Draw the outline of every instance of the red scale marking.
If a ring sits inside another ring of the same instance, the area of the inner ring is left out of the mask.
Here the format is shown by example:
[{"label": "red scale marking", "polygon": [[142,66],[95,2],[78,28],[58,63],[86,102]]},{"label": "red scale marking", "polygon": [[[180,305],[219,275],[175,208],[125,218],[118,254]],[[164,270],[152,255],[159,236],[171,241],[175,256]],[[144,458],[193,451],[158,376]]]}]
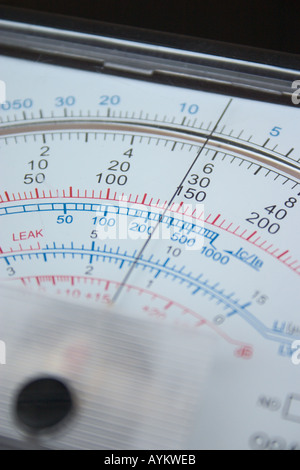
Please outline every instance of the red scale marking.
[{"label": "red scale marking", "polygon": [[288,265],[291,266],[299,261],[297,260],[293,261],[293,262]]},{"label": "red scale marking", "polygon": [[[197,320],[196,327],[206,325],[227,342],[234,346],[239,348],[235,351],[239,351],[242,348],[252,348],[252,346],[243,342],[230,337],[217,326],[192,310],[187,308],[176,302],[164,296],[156,294],[146,289],[131,285],[126,285],[128,292],[132,291],[138,292],[139,295],[145,294],[154,300],[158,299],[171,306],[171,304],[181,310],[184,315],[190,315]],[[93,278],[81,276],[29,276],[27,277],[17,278],[13,279],[16,281],[20,280],[27,287],[33,279],[39,287],[44,282],[49,282],[56,287],[57,282],[70,282],[74,285],[83,281],[86,283],[91,283],[96,281],[98,284],[105,283],[105,290],[110,290],[111,284],[115,290],[120,286],[119,282],[98,278]]]},{"label": "red scale marking", "polygon": [[[238,233],[241,227],[239,226],[234,229],[236,230],[231,230],[232,224],[231,222],[226,228],[222,226],[226,222],[225,218],[220,225],[215,224],[220,217],[215,218],[213,222],[209,222],[211,215],[210,213],[204,222],[208,224],[212,225],[240,238],[263,250],[264,252],[269,254],[289,268],[298,274],[299,266],[296,268],[291,266],[299,261],[296,260],[289,264],[287,261],[291,258],[282,258],[289,251],[287,250],[278,257],[274,253],[270,253],[269,249],[274,245],[271,245],[267,248],[263,248],[267,241],[263,241],[260,245],[258,242],[261,238],[259,235],[255,240],[251,240],[257,232],[255,231],[247,237],[247,230],[240,233]],[[9,196],[6,190],[4,193],[6,200],[0,195],[1,203],[5,203],[13,201],[20,201],[38,199],[47,199],[62,198],[57,189],[55,197],[49,189],[49,195],[47,196],[44,191],[38,197],[30,192],[30,198],[24,191],[24,197],[21,197],[19,193],[16,199],[14,192]],[[110,198],[110,189],[108,188],[106,193],[106,197],[102,197],[102,190],[97,198],[92,190],[90,197],[85,189],[84,196],[80,195],[80,190],[77,190],[77,196],[72,195],[72,199],[83,199],[81,198],[111,201],[118,201],[115,193],[114,198]],[[130,194],[128,201],[143,205],[147,207],[156,207],[163,210],[167,207],[167,201],[161,206],[159,206],[160,199],[156,204],[153,204],[153,197],[147,204],[147,195],[145,194],[139,203],[139,195],[132,202],[132,194]],[[201,221],[202,214],[198,217],[194,217],[194,212],[188,216]],[[179,212],[183,204],[182,202],[175,212]],[[174,206],[174,203],[168,210],[171,212]],[[65,191],[63,191],[63,197],[66,198]]]},{"label": "red scale marking", "polygon": [[256,231],[255,231],[245,240],[250,241],[250,239],[258,232]]},{"label": "red scale marking", "polygon": [[[178,207],[176,211],[178,214],[180,210],[183,205],[183,202],[181,202]],[[173,208],[173,203],[172,206]]]},{"label": "red scale marking", "polygon": [[277,255],[277,259],[279,259],[283,256],[289,252],[289,250],[287,250],[285,251],[278,256]]},{"label": "red scale marking", "polygon": [[218,215],[214,220],[212,223],[212,225],[216,225],[215,224],[217,221],[221,216],[221,214],[218,214]]},{"label": "red scale marking", "polygon": [[40,244],[38,243],[37,242],[37,246],[38,247],[34,248],[32,246],[25,248],[22,247],[20,243],[19,245],[19,249],[17,250],[12,248],[12,247],[7,251],[3,251],[1,247],[0,249],[0,253],[5,255],[6,254],[18,253],[30,251],[39,251],[41,248]]},{"label": "red scale marking", "polygon": [[174,304],[173,301],[172,301],[168,302],[168,304],[163,308],[166,310],[167,310]]}]

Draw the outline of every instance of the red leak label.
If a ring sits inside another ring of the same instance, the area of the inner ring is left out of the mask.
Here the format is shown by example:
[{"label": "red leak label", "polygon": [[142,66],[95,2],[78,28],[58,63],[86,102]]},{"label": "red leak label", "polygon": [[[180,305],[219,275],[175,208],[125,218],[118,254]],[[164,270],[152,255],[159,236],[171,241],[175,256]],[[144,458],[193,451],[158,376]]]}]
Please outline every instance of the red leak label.
[{"label": "red leak label", "polygon": [[43,233],[43,229],[39,229],[41,230],[35,230],[25,231],[17,233],[13,233],[12,236],[12,238],[14,242],[18,242],[27,240],[43,238],[44,237]]}]

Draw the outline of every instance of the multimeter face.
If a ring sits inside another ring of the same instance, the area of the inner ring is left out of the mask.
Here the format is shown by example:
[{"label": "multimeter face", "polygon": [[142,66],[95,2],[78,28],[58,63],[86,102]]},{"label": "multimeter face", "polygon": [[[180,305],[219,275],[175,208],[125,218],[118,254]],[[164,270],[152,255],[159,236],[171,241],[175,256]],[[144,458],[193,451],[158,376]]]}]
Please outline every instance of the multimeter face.
[{"label": "multimeter face", "polygon": [[191,327],[215,338],[216,360],[211,376],[210,391],[199,428],[195,430],[193,448],[299,448],[300,413],[299,366],[300,329],[299,304],[300,254],[299,250],[300,208],[299,159],[300,150],[299,112],[296,108],[108,75],[1,56],[1,79],[6,85],[6,98],[0,106],[0,276],[3,283],[18,285],[84,305],[103,306],[141,318],[152,317],[159,327],[164,322]]}]

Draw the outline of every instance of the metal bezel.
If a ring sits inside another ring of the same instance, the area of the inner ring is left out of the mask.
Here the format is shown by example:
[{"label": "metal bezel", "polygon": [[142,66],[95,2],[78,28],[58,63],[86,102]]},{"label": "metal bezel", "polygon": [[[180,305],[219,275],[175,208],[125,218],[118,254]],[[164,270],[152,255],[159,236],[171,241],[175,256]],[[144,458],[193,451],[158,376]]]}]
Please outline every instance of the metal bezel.
[{"label": "metal bezel", "polygon": [[152,32],[91,21],[82,20],[19,10],[0,8],[0,54],[32,60],[88,70],[96,72],[117,75],[206,91],[293,106],[291,98],[293,91],[292,84],[300,75],[300,60],[299,56],[234,46],[210,41],[193,39],[182,36]]}]

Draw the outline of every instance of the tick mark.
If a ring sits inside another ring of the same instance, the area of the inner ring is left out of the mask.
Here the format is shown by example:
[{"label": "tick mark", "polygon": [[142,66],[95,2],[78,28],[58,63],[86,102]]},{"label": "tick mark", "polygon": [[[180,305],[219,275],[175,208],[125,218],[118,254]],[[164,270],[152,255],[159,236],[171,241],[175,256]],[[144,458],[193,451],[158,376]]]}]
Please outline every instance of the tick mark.
[{"label": "tick mark", "polygon": [[286,250],[286,251],[280,254],[277,258],[278,259],[279,259],[285,255],[290,251],[288,250]]},{"label": "tick mark", "polygon": [[287,158],[294,150],[294,148],[292,148],[286,155]]},{"label": "tick mark", "polygon": [[254,231],[246,240],[249,241],[256,233],[257,235],[257,231]]},{"label": "tick mark", "polygon": [[214,161],[217,155],[218,151],[215,151],[213,158],[212,156],[212,161]]},{"label": "tick mark", "polygon": [[212,225],[214,225],[216,221],[220,218],[221,214],[218,214],[218,215],[214,220],[212,223]]},{"label": "tick mark", "polygon": [[254,173],[254,175],[257,175],[262,168],[262,166],[260,166]]}]

